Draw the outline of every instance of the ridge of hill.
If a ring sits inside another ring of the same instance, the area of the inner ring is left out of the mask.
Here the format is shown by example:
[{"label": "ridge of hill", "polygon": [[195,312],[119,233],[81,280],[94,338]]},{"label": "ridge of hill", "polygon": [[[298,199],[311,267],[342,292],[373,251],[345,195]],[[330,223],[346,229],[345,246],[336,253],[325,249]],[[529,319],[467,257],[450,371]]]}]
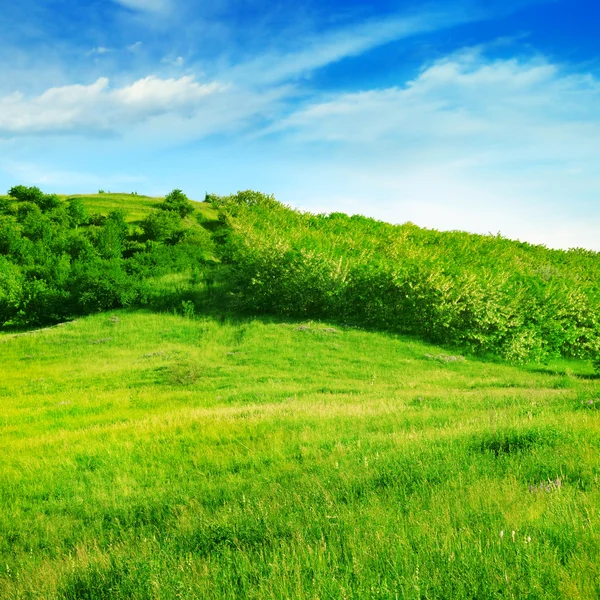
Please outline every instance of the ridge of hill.
[{"label": "ridge of hill", "polygon": [[205,202],[191,202],[177,189],[164,199],[128,194],[101,194],[66,196],[45,195],[36,188],[17,187],[11,197],[0,201],[0,321],[14,325],[44,324],[91,312],[126,306],[199,312],[211,307],[216,310],[336,320],[345,323],[408,334],[475,353],[491,352],[513,361],[542,360],[558,356],[593,359],[600,355],[600,254],[582,249],[554,250],[497,236],[430,230],[411,224],[393,225],[359,215],[349,216],[342,213],[316,215],[295,210],[262,193],[247,191],[228,196],[207,195]]}]

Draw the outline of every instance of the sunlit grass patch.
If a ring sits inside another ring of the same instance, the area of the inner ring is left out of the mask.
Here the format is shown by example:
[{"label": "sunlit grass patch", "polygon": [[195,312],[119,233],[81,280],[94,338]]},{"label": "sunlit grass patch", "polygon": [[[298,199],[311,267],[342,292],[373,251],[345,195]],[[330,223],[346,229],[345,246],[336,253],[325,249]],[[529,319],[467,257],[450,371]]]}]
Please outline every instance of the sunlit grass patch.
[{"label": "sunlit grass patch", "polygon": [[[590,365],[562,362],[535,370],[466,356],[464,361],[427,359],[455,353],[403,337],[313,321],[193,316],[116,311],[25,334],[4,334],[0,339],[0,505],[0,597],[5,598],[468,598],[597,598],[599,592],[600,412],[581,403],[598,396],[597,380],[584,378]],[[556,385],[567,376],[572,386]]]}]

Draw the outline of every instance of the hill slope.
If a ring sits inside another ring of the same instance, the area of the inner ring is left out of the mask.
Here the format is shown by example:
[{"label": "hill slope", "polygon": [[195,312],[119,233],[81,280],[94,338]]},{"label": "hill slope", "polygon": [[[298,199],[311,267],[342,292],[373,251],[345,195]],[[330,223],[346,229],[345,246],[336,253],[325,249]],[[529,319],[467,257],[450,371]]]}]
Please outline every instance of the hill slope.
[{"label": "hill slope", "polygon": [[0,334],[0,456],[0,598],[38,597],[59,599],[240,598],[546,598],[593,599],[600,595],[600,492],[600,416],[597,386],[584,362],[562,362],[545,369],[526,369],[447,356],[440,348],[393,335],[294,320],[185,318],[171,315],[120,311],[91,316],[61,326],[22,334]]},{"label": "hill slope", "polygon": [[240,305],[253,312],[340,319],[358,324],[412,334],[438,343],[455,344],[477,352],[491,351],[513,360],[536,359],[553,356],[593,357],[600,351],[600,254],[584,250],[555,251],[498,237],[422,229],[409,223],[397,227],[360,216],[349,217],[343,214],[317,215],[295,211],[266,196],[252,192],[242,192],[229,197],[211,199],[228,228],[221,258],[232,265],[232,280],[239,293]]},{"label": "hill slope", "polygon": [[399,332],[477,353],[491,352],[514,361],[543,360],[557,356],[595,358],[600,354],[600,254],[583,250],[555,251],[498,237],[421,229],[409,223],[395,226],[359,216],[309,214],[295,211],[262,194],[248,191],[227,197],[208,196],[204,203],[192,203],[177,190],[162,200],[133,195],[107,194],[61,198],[17,185],[14,199],[0,202],[0,322],[25,325],[54,322],[90,312],[125,306],[141,306],[171,310],[204,311],[209,304],[220,310],[332,319],[361,326]]}]

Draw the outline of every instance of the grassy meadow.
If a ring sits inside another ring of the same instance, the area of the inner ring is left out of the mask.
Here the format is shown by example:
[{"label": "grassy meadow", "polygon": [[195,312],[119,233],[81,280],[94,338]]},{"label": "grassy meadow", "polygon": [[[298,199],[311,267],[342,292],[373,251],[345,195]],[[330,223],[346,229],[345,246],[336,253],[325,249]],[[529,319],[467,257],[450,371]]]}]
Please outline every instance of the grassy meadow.
[{"label": "grassy meadow", "polygon": [[[80,199],[85,205],[89,212],[106,216],[112,211],[126,209],[126,220],[129,224],[137,225],[155,209],[156,209],[164,197],[152,197],[139,194],[103,192],[96,194],[79,194],[69,195],[59,194],[58,196],[63,202],[72,199]],[[194,213],[202,215],[207,220],[216,219],[217,213],[207,203],[193,202]],[[12,201],[16,205],[18,204],[8,196],[0,195],[0,200]]]},{"label": "grassy meadow", "polygon": [[0,599],[136,599],[287,598],[492,599],[597,599],[600,593],[600,392],[589,361],[563,361],[523,367],[459,354],[405,337],[319,322],[287,319],[183,316],[133,311],[110,311],[44,329],[0,332]]}]

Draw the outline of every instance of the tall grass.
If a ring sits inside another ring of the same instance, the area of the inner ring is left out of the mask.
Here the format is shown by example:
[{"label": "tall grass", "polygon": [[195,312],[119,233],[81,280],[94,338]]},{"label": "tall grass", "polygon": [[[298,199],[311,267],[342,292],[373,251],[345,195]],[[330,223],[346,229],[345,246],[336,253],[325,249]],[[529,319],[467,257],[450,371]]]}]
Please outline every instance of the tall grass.
[{"label": "tall grass", "polygon": [[448,354],[448,350],[394,335],[311,321],[195,317],[120,311],[88,317],[58,327],[0,336],[0,598],[96,599],[205,598],[596,598],[600,595],[599,386],[587,361],[562,361],[523,368]]}]

